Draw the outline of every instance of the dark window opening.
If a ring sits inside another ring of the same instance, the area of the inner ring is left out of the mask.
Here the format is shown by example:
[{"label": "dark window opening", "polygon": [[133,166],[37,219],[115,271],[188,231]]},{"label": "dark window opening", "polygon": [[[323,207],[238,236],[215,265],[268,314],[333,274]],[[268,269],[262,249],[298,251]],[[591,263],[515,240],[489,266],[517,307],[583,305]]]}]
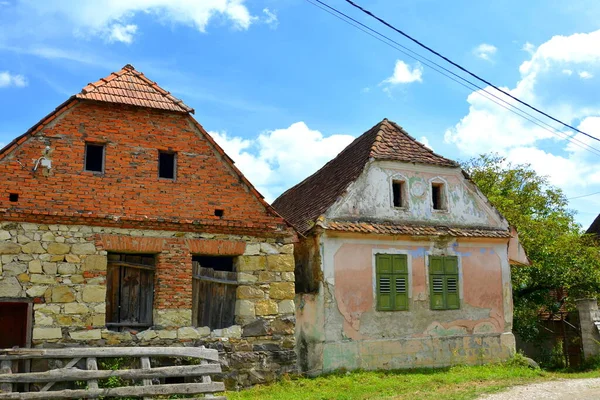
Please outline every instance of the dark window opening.
[{"label": "dark window opening", "polygon": [[202,256],[192,256],[193,272],[193,280],[192,285],[193,297],[192,320],[195,326],[203,327],[207,326],[212,329],[220,329],[229,327],[235,324],[235,313],[236,293],[238,284],[233,257],[217,256]]},{"label": "dark window opening", "polygon": [[393,206],[396,207],[404,207],[403,196],[404,182],[400,181],[393,181],[392,183],[393,201]]},{"label": "dark window opening", "polygon": [[443,184],[439,183],[433,183],[432,186],[432,199],[433,209],[436,210],[445,210],[446,208],[444,194],[444,189]]},{"label": "dark window opening", "polygon": [[222,209],[215,209],[214,211],[214,215],[220,218],[222,218],[224,214],[224,210]]},{"label": "dark window opening", "polygon": [[167,179],[175,179],[175,173],[176,165],[175,167],[176,158],[176,154],[171,152],[159,152],[159,177]]},{"label": "dark window opening", "polygon": [[18,202],[19,196],[19,194],[17,193],[9,193],[9,201],[12,202]]},{"label": "dark window opening", "polygon": [[152,325],[152,318],[154,289],[155,256],[151,254],[128,254],[108,253],[106,316],[107,325],[110,329],[125,330],[132,328],[137,330],[147,328]]},{"label": "dark window opening", "polygon": [[85,148],[85,170],[93,172],[104,172],[104,150],[105,146],[101,144],[96,144],[86,143]]}]

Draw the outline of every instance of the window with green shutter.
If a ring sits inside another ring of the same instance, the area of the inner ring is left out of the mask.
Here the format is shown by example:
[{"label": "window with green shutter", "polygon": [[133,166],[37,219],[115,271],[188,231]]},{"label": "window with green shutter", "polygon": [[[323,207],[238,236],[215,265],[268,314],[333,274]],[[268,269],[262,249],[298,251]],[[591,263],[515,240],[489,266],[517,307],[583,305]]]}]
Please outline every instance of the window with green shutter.
[{"label": "window with green shutter", "polygon": [[384,311],[408,310],[408,273],[407,256],[402,254],[376,254],[376,271],[377,311]]},{"label": "window with green shutter", "polygon": [[459,292],[458,265],[458,258],[455,256],[429,256],[429,263],[430,296],[431,304],[431,309],[436,310],[460,309]]}]

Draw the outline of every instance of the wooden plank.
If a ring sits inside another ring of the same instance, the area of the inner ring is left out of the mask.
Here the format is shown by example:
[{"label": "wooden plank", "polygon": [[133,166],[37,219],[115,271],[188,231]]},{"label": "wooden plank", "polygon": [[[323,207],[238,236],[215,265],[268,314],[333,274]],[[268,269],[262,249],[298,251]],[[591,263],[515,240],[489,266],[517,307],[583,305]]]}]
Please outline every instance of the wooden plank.
[{"label": "wooden plank", "polygon": [[[9,360],[4,360],[0,362],[0,372],[1,374],[12,375],[12,366],[13,362]],[[0,391],[8,393],[12,392],[12,384],[10,383],[2,383],[4,384],[0,384]]]},{"label": "wooden plank", "polygon": [[210,277],[199,275],[193,275],[193,278],[202,281],[217,283],[227,285],[233,285],[237,286],[241,283],[236,280],[223,279]]},{"label": "wooden plank", "polygon": [[175,377],[190,377],[201,376],[221,372],[221,368],[220,364],[208,364],[177,366],[158,367],[150,369],[104,370],[82,370],[78,368],[63,368],[51,370],[44,372],[25,373],[15,374],[0,374],[0,383],[23,383],[30,382],[35,383],[59,381],[83,381],[105,379],[112,377],[118,377],[126,380],[155,379]]},{"label": "wooden plank", "polygon": [[[81,357],[75,357],[64,367],[67,368],[71,368],[78,363],[81,359]],[[57,381],[50,381],[52,382],[48,382],[40,391],[41,392],[45,392],[49,390],[56,382]]]},{"label": "wooden plank", "polygon": [[120,268],[117,266],[108,266],[107,273],[107,297],[106,309],[107,321],[114,322],[119,322],[119,293]]},{"label": "wooden plank", "polygon": [[[146,370],[150,370],[151,368],[150,358],[148,357],[141,357],[140,361],[141,363],[141,368]],[[152,386],[152,380],[150,379],[143,379],[142,384],[145,386]],[[149,397],[144,397],[144,400],[151,400],[151,398]]]},{"label": "wooden plank", "polygon": [[[202,382],[208,384],[208,383],[212,383],[212,380],[210,376],[208,375],[202,377]],[[201,360],[201,365],[206,365],[209,363],[205,360]],[[213,398],[215,397],[211,394],[206,394],[205,397],[208,398]]]},{"label": "wooden plank", "polygon": [[139,321],[145,323],[151,324],[152,320],[154,285],[154,272],[150,271],[142,270],[140,273],[140,282],[139,305]]},{"label": "wooden plank", "polygon": [[0,350],[0,360],[17,360],[22,359],[57,358],[90,357],[102,358],[111,357],[188,357],[203,358],[212,361],[219,361],[218,351],[214,349],[209,349],[197,347],[81,347],[79,348],[45,349],[8,349]]},{"label": "wooden plank", "polygon": [[154,265],[140,264],[120,261],[116,262],[113,262],[109,261],[107,266],[118,267],[124,267],[136,269],[149,270],[153,271],[156,269]]},{"label": "wooden plank", "polygon": [[119,397],[133,396],[131,397],[157,396],[177,394],[196,394],[222,392],[226,390],[222,382],[213,382],[211,383],[170,384],[151,386],[133,386],[114,388],[106,388],[91,390],[65,390],[46,392],[12,393],[0,393],[0,399],[31,400],[62,399],[97,398],[104,396]]},{"label": "wooden plank", "polygon": [[[86,359],[86,366],[88,371],[96,371],[98,370],[96,358],[92,357]],[[97,379],[93,379],[88,381],[88,388],[93,390],[99,388]]]}]

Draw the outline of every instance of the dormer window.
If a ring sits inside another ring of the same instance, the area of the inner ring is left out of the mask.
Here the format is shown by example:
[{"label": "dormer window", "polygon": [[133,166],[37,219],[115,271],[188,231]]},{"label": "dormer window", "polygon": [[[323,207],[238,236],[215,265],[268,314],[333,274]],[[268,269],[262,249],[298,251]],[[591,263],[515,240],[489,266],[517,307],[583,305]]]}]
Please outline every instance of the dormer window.
[{"label": "dormer window", "polygon": [[401,175],[394,175],[391,180],[391,207],[396,208],[404,209],[408,208],[408,200],[407,181],[405,177]]},{"label": "dormer window", "polygon": [[438,182],[432,182],[431,187],[432,204],[433,210],[447,210],[447,205],[446,192],[444,183]]}]

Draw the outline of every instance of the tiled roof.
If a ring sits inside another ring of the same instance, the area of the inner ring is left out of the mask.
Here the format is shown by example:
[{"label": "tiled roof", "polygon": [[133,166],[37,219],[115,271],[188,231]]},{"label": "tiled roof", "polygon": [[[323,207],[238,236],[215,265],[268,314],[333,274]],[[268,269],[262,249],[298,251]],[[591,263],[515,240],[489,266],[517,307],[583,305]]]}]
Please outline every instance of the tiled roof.
[{"label": "tiled roof", "polygon": [[318,225],[326,229],[335,231],[389,235],[429,236],[475,237],[500,238],[510,238],[511,234],[508,230],[481,228],[471,228],[440,226],[414,225],[408,225],[398,224],[391,222],[360,222],[338,221],[333,220],[329,221],[318,222]]},{"label": "tiled roof", "polygon": [[394,122],[385,119],[357,138],[341,152],[318,171],[300,183],[288,190],[272,203],[274,208],[301,233],[307,232],[313,225],[315,220],[327,210],[346,190],[349,185],[359,177],[369,159],[387,160],[434,165],[448,167],[458,167],[458,164],[435,153],[416,140]]},{"label": "tiled roof", "polygon": [[194,110],[175,97],[139,72],[132,66],[127,64],[120,71],[111,73],[110,75],[86,86],[82,90],[79,94],[75,95],[76,98],[90,100],[124,104],[187,113],[194,113]]},{"label": "tiled roof", "polygon": [[595,219],[586,232],[586,234],[592,234],[598,236],[600,236],[600,213]]}]

